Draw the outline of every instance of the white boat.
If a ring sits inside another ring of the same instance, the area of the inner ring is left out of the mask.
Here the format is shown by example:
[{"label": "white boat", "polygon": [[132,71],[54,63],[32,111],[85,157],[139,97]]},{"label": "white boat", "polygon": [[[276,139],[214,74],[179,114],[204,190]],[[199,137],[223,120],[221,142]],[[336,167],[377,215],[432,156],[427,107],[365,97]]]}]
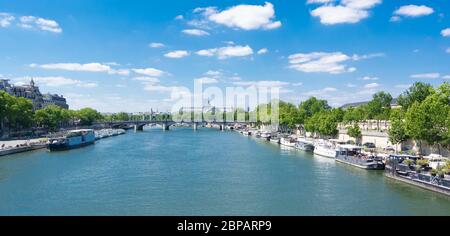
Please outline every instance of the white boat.
[{"label": "white boat", "polygon": [[314,145],[308,142],[304,141],[297,141],[295,145],[295,148],[303,151],[309,152],[313,152],[314,150]]},{"label": "white boat", "polygon": [[337,154],[337,146],[341,144],[345,144],[345,142],[341,140],[333,139],[329,139],[331,140],[319,140],[313,145],[315,146],[314,150],[314,154],[315,154],[326,157],[332,158],[336,158]]},{"label": "white boat", "polygon": [[280,138],[277,136],[272,136],[270,139],[270,141],[271,143],[280,144]]},{"label": "white boat", "polygon": [[440,166],[444,166],[448,160],[448,159],[443,157],[442,155],[436,154],[431,154],[428,156],[424,156],[424,159],[427,159],[429,162],[429,167],[436,169]]},{"label": "white boat", "polygon": [[296,140],[290,137],[282,137],[280,140],[280,144],[286,146],[291,147],[295,147],[296,141]]},{"label": "white boat", "polygon": [[271,132],[267,131],[262,131],[260,134],[260,138],[268,140],[271,138]]}]

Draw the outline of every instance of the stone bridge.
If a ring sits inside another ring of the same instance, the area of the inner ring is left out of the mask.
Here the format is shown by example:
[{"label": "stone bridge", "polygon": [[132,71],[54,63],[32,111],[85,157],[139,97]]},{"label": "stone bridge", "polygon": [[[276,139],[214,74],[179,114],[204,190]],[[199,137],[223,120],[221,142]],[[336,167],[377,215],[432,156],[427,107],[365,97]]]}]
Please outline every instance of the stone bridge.
[{"label": "stone bridge", "polygon": [[152,120],[154,121],[148,120],[149,121],[142,120],[144,121],[120,121],[102,122],[94,124],[96,125],[100,125],[113,128],[125,128],[134,127],[135,131],[143,131],[144,126],[151,125],[157,125],[161,126],[163,130],[169,130],[170,126],[178,124],[184,125],[188,125],[192,126],[195,131],[200,126],[208,124],[220,126],[220,130],[224,130],[226,126],[234,125],[236,124],[245,125],[254,124],[250,122],[239,122],[217,121],[210,122],[202,121],[197,122],[193,121],[187,121],[177,122],[169,120],[165,121],[158,121]]}]

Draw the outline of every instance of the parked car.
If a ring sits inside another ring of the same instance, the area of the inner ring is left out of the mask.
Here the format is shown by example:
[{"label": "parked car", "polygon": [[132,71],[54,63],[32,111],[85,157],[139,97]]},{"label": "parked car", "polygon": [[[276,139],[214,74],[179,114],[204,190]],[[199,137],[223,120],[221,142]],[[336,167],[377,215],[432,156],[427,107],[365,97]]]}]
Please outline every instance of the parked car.
[{"label": "parked car", "polygon": [[367,142],[363,144],[364,147],[369,148],[376,148],[376,145],[373,143]]},{"label": "parked car", "polygon": [[392,146],[388,146],[383,149],[386,151],[395,151],[395,148]]}]

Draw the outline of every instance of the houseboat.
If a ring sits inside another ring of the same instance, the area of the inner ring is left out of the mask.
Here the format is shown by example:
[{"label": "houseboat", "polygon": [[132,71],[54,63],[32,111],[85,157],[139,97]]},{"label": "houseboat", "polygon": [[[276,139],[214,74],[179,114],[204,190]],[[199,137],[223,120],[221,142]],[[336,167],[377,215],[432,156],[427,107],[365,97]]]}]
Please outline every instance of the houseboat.
[{"label": "houseboat", "polygon": [[47,144],[47,148],[51,151],[56,151],[67,150],[81,147],[89,145],[94,144],[96,139],[94,130],[90,129],[83,129],[81,130],[76,130],[70,131],[64,135],[60,137],[54,138],[49,139],[48,143]]},{"label": "houseboat", "polygon": [[361,153],[362,147],[357,146],[353,145],[338,145],[336,151],[337,149],[335,160],[339,162],[347,164],[364,169],[371,170],[384,170],[385,166],[381,159],[374,156],[365,155]]}]

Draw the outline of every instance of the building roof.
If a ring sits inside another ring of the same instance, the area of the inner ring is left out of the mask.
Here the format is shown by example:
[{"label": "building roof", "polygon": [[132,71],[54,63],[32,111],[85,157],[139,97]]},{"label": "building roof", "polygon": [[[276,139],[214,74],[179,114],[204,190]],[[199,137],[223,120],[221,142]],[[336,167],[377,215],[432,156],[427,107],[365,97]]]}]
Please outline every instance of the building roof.
[{"label": "building roof", "polygon": [[[352,107],[357,107],[368,104],[369,102],[370,101],[366,101],[362,102],[358,102],[345,104],[346,105],[341,106],[342,109],[344,109]],[[399,105],[397,103],[397,98],[396,98],[392,99],[390,106],[391,104],[391,106],[395,106]]]}]

